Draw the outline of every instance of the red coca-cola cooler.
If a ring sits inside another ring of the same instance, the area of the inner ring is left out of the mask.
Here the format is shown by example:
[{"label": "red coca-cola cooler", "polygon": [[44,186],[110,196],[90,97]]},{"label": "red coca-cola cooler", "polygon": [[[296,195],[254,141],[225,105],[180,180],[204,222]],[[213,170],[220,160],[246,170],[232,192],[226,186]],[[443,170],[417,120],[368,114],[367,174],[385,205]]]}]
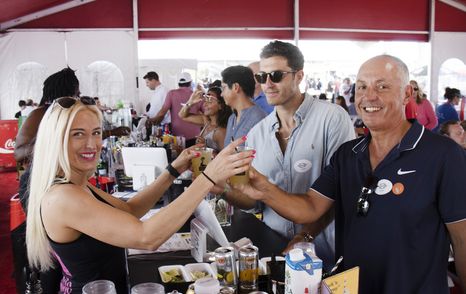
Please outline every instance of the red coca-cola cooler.
[{"label": "red coca-cola cooler", "polygon": [[15,139],[18,131],[18,120],[0,120],[0,171],[7,170],[16,169],[16,162],[14,158]]}]

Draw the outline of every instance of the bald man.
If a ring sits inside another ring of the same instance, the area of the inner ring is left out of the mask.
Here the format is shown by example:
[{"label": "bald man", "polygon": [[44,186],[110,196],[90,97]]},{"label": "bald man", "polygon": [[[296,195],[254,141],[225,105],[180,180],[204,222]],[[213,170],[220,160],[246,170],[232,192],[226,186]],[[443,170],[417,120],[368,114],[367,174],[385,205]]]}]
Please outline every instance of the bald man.
[{"label": "bald man", "polygon": [[240,187],[241,191],[251,198],[262,201],[284,217],[298,223],[309,223],[315,221],[334,205],[335,206],[336,256],[344,256],[343,269],[347,269],[360,266],[359,294],[382,293],[449,293],[447,282],[447,264],[450,240],[453,246],[457,272],[464,286],[466,281],[466,205],[464,187],[466,180],[466,157],[464,151],[452,140],[432,133],[416,122],[412,123],[406,120],[405,109],[413,90],[409,82],[409,73],[405,64],[397,58],[389,55],[381,55],[368,60],[361,67],[357,75],[355,104],[358,114],[370,131],[369,135],[343,144],[334,154],[329,164],[305,196],[286,193],[256,171],[250,171],[250,185]]}]

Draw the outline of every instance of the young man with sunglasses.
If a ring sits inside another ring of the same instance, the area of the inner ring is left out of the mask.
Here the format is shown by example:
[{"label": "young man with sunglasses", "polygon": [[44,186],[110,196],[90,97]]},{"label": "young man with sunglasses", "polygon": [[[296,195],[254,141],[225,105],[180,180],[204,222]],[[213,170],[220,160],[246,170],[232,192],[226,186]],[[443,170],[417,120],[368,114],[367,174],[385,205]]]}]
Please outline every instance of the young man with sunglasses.
[{"label": "young man with sunglasses", "polygon": [[447,282],[447,266],[450,241],[453,248],[457,272],[462,284],[466,286],[466,206],[464,184],[466,180],[466,157],[464,151],[455,142],[432,133],[416,122],[410,123],[405,116],[405,108],[413,90],[409,82],[409,71],[402,61],[392,56],[382,55],[370,59],[362,65],[357,75],[355,107],[370,132],[368,136],[343,144],[334,155],[322,174],[314,183],[306,195],[288,194],[268,182],[267,178],[256,171],[250,171],[250,185],[241,187],[242,191],[252,198],[265,202],[283,216],[299,223],[313,222],[335,205],[336,254],[343,257],[342,271],[359,265],[359,294],[382,293],[449,293]]},{"label": "young man with sunglasses", "polygon": [[[313,182],[320,174],[323,168],[329,161],[331,156],[342,143],[354,138],[354,131],[349,116],[341,107],[320,101],[300,92],[299,85],[303,78],[304,57],[297,47],[289,43],[274,41],[264,47],[260,56],[260,70],[255,76],[256,81],[260,83],[270,105],[275,106],[275,110],[253,128],[248,134],[247,145],[253,147],[257,152],[252,166],[268,177],[270,181],[286,192],[305,194]],[[300,235],[301,227],[277,213],[272,206],[266,205],[241,196],[234,190],[226,198],[241,207],[248,208],[257,206],[263,213],[263,221],[270,227],[288,239],[297,242],[310,235],[316,235],[333,220],[330,212],[320,226],[312,229],[307,227]],[[317,253],[324,261],[325,266],[331,268],[334,262],[333,224],[316,238]]]}]

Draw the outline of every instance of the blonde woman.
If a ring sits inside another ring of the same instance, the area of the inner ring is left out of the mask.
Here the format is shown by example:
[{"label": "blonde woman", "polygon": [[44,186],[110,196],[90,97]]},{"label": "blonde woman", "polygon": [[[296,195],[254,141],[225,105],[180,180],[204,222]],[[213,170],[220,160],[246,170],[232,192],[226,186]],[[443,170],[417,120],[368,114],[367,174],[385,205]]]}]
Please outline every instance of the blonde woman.
[{"label": "blonde woman", "polygon": [[432,105],[428,99],[426,98],[424,93],[415,80],[410,80],[410,84],[413,90],[412,95],[416,101],[417,107],[417,121],[427,129],[431,130],[437,126],[438,120]]},{"label": "blonde woman", "polygon": [[190,149],[183,151],[177,159],[152,183],[128,202],[124,202],[88,184],[88,178],[93,174],[99,158],[102,142],[101,114],[93,99],[64,97],[56,100],[45,114],[39,127],[34,152],[31,180],[31,190],[28,207],[26,240],[29,261],[32,266],[43,271],[51,267],[55,258],[60,263],[64,276],[59,287],[62,293],[81,293],[82,286],[92,280],[104,279],[111,280],[116,284],[118,293],[127,293],[124,248],[156,249],[183,225],[203,198],[216,183],[223,183],[228,177],[247,170],[252,159],[252,152],[236,153],[234,148],[243,143],[244,139],[237,140],[217,156],[207,167],[202,176],[197,177],[190,187],[173,202],[145,222],[139,220],[159,199],[177,176],[188,168],[191,159],[199,154]]}]

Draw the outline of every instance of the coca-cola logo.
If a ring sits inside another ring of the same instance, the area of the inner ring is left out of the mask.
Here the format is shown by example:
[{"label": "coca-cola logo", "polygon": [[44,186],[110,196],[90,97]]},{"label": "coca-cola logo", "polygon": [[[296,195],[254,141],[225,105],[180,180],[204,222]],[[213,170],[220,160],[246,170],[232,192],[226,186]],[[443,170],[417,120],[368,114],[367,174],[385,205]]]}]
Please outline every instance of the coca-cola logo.
[{"label": "coca-cola logo", "polygon": [[5,148],[0,147],[0,154],[10,154],[14,153],[15,145],[15,141],[10,138],[10,139],[7,140],[4,145]]},{"label": "coca-cola logo", "polygon": [[15,147],[15,141],[10,138],[11,139],[8,139],[5,143],[5,149],[14,149]]}]

